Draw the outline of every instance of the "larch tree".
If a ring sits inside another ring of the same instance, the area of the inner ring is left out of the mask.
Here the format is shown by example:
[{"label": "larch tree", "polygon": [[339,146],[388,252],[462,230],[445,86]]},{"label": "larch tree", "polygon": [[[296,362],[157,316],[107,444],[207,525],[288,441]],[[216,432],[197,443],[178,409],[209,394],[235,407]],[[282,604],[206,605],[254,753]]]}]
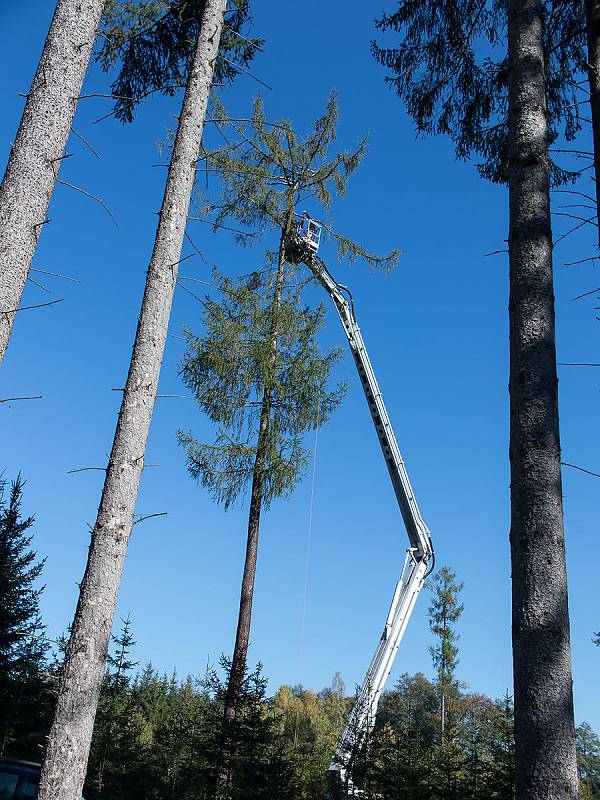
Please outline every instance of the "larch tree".
[{"label": "larch tree", "polygon": [[447,567],[442,567],[436,574],[431,582],[432,597],[428,612],[430,628],[436,638],[436,642],[430,649],[434,667],[437,677],[437,687],[439,695],[440,730],[442,747],[445,741],[446,705],[447,696],[453,681],[453,677],[458,661],[458,635],[455,630],[455,626],[463,612],[464,606],[457,600],[464,584],[457,584],[455,574]]},{"label": "larch tree", "polygon": [[[105,669],[105,662],[125,556],[134,521],[134,514],[167,333],[168,322],[187,223],[189,205],[211,87],[216,70],[222,33],[226,28],[225,40],[231,42],[247,17],[246,0],[236,2],[226,24],[227,0],[189,1],[172,6],[149,26],[139,26],[134,15],[133,30],[119,40],[119,33],[131,17],[120,10],[128,11],[132,3],[109,4],[111,55],[122,66],[115,85],[124,80],[163,90],[165,61],[173,71],[175,63],[186,86],[172,149],[166,182],[134,345],[96,520],[92,530],[91,543],[61,675],[54,718],[46,746],[39,788],[39,800],[79,800],[85,777],[93,726]],[[125,119],[132,100],[117,98],[115,113]],[[143,43],[143,61],[126,57]],[[149,10],[164,12],[163,3],[148,3]],[[246,40],[241,38],[241,58],[248,54]],[[150,32],[156,40],[145,38]]]},{"label": "larch tree", "polygon": [[328,378],[340,354],[337,350],[321,353],[316,339],[324,321],[323,306],[314,310],[300,303],[300,287],[294,285],[298,278],[297,270],[287,268],[283,258],[275,270],[250,274],[249,278],[233,281],[214,274],[213,281],[223,294],[220,300],[206,299],[203,319],[206,333],[200,338],[187,333],[187,349],[182,366],[183,382],[192,390],[202,409],[219,428],[215,443],[199,444],[191,435],[179,432],[191,475],[209,489],[214,499],[228,507],[251,485],[248,516],[247,539],[236,638],[225,701],[226,747],[225,763],[228,768],[234,737],[230,733],[235,723],[246,667],[258,550],[261,512],[276,498],[289,496],[305,471],[308,455],[301,438],[317,424],[324,425],[341,399],[343,387],[328,389]]},{"label": "larch tree", "polygon": [[104,6],[104,0],[58,0],[56,8],[37,69],[25,103],[25,107],[0,188],[0,365],[3,359],[39,238],[47,218],[48,210],[71,129],[73,119]]},{"label": "larch tree", "polygon": [[516,767],[516,790],[519,800],[575,800],[577,789],[568,606],[560,460],[550,204],[550,185],[569,177],[549,160],[549,144],[555,140],[562,124],[567,138],[576,132],[579,102],[575,77],[578,67],[561,49],[553,34],[562,2],[543,4],[538,0],[510,0],[509,4],[475,0],[415,3],[403,0],[395,13],[378,21],[380,31],[400,33],[400,44],[392,49],[373,45],[375,59],[393,71],[389,78],[422,132],[449,134],[456,141],[458,157],[483,154],[482,175],[508,183],[510,218],[509,232],[510,426],[512,609]]},{"label": "larch tree", "polygon": [[[241,243],[272,230],[279,237],[278,250],[269,257],[271,273],[258,272],[241,286],[216,277],[224,300],[206,306],[207,337],[200,340],[188,337],[189,352],[183,365],[183,380],[193,389],[202,408],[221,429],[216,444],[201,447],[182,434],[191,473],[211,490],[215,499],[229,506],[251,482],[247,542],[236,636],[224,711],[223,768],[218,787],[227,796],[228,772],[239,693],[247,660],[261,511],[273,498],[288,495],[302,475],[307,456],[300,439],[313,425],[325,423],[339,401],[339,393],[326,390],[327,379],[336,353],[320,354],[315,339],[323,320],[323,309],[312,311],[300,305],[300,296],[290,288],[295,280],[303,285],[289,245],[298,227],[298,205],[311,201],[327,211],[334,195],[343,196],[349,179],[364,155],[365,143],[361,142],[355,151],[327,155],[336,134],[338,109],[335,95],[330,96],[325,113],[306,137],[298,139],[288,121],[268,123],[259,99],[248,122],[229,119],[223,107],[215,107],[213,118],[236,140],[220,150],[203,152],[204,168],[199,167],[199,177],[215,172],[220,178],[222,197],[214,204],[198,189],[198,205],[213,212],[215,229],[232,220],[242,227],[237,235]],[[327,232],[336,240],[340,256],[363,259],[372,266],[391,266],[398,260],[396,251],[385,257],[374,256],[328,225]]]}]

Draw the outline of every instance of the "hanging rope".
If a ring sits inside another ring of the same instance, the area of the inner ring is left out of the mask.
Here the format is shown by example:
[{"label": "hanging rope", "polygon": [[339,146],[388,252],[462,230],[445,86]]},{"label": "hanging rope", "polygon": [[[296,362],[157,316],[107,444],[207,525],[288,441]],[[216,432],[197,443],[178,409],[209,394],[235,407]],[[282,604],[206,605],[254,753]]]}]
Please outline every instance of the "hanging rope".
[{"label": "hanging rope", "polygon": [[303,606],[301,625],[300,652],[300,665],[302,665],[304,649],[305,626],[307,605],[310,556],[314,500],[315,483],[319,424],[319,413],[318,411],[315,424],[315,438],[313,452],[313,463],[311,487],[309,513],[309,518],[306,549],[305,574]]}]

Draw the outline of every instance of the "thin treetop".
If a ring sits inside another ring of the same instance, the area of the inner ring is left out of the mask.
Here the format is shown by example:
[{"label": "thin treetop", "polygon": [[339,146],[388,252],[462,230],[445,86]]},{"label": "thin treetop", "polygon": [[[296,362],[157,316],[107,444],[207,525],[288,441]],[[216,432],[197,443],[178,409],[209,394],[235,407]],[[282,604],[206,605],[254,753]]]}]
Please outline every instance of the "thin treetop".
[{"label": "thin treetop", "polygon": [[[340,151],[331,156],[329,151],[335,139],[339,113],[336,92],[331,92],[324,115],[315,121],[312,131],[304,138],[298,137],[287,120],[268,123],[261,98],[255,99],[252,117],[246,120],[231,119],[220,103],[214,102],[212,118],[223,135],[234,133],[236,140],[217,150],[205,150],[199,161],[198,186],[204,172],[207,180],[211,173],[217,172],[222,180],[222,197],[218,203],[211,203],[199,187],[198,198],[204,212],[215,212],[214,227],[226,226],[228,220],[234,220],[246,229],[236,236],[241,243],[246,244],[255,237],[274,228],[286,229],[288,215],[311,201],[329,213],[334,196],[343,197],[350,178],[360,164],[366,152],[366,139],[362,140],[354,151]],[[373,255],[351,239],[324,223],[325,235],[336,240],[338,258],[351,260],[362,259],[372,267],[390,268],[396,265],[400,253],[397,249],[384,256]]]},{"label": "thin treetop", "polygon": [[[132,122],[137,105],[151,93],[156,91],[171,97],[186,84],[189,67],[193,58],[206,0],[182,0],[168,4],[161,0],[107,0],[103,15],[102,46],[95,58],[106,72],[118,65],[119,71],[111,87],[115,101],[114,116],[122,122]],[[232,83],[238,73],[245,70],[263,43],[262,39],[245,37],[241,32],[249,20],[249,0],[230,0],[213,74],[213,86]]]}]

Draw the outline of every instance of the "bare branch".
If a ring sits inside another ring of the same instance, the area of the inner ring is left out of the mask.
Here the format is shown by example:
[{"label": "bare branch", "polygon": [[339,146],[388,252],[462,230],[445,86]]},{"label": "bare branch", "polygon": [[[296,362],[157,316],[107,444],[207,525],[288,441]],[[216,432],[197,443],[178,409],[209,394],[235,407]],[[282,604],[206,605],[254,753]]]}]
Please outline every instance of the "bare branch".
[{"label": "bare branch", "polygon": [[587,220],[582,221],[568,231],[557,239],[554,243],[554,247],[572,233],[583,227],[583,225],[592,221],[596,217],[592,217]]},{"label": "bare branch", "polygon": [[29,271],[44,274],[51,276],[78,283],[82,284],[82,281],[78,279],[60,274],[33,268]]},{"label": "bare branch", "polygon": [[[185,88],[185,84],[172,84],[174,85],[156,87],[148,91],[137,97],[128,98],[128,97],[122,98],[138,103],[144,99],[155,92],[179,89]],[[96,124],[100,122],[116,115],[118,109],[114,109],[112,111],[95,120],[92,124]],[[116,95],[114,99],[119,99]]]},{"label": "bare branch", "polygon": [[14,401],[16,401],[42,399],[42,396],[25,396],[21,397],[12,397],[0,399],[0,404],[7,403]]},{"label": "bare branch", "polygon": [[221,54],[217,54],[217,58],[220,58],[227,62],[231,67],[241,73],[245,74],[249,76],[259,83],[267,88],[267,89],[272,90],[272,86],[271,86],[255,76],[249,71],[242,68],[238,65],[231,61]]},{"label": "bare branch", "polygon": [[[106,472],[107,467],[84,467],[86,468],[81,468],[70,470],[66,474],[73,474],[82,472],[87,471],[101,471]],[[157,464],[145,464],[143,468],[152,467],[157,467],[161,465]]]},{"label": "bare branch", "polygon": [[133,522],[133,526],[144,521],[151,518],[155,517],[164,516],[168,514],[168,512],[159,512],[157,513],[149,514],[141,516]]},{"label": "bare branch", "polygon": [[180,399],[195,400],[196,398],[192,396],[188,396],[173,394],[158,394],[160,395],[156,395],[157,399],[163,399],[167,398],[176,399]]},{"label": "bare branch", "polygon": [[112,219],[116,226],[119,226],[114,216],[110,210],[106,205],[102,199],[73,184],[67,182],[63,180],[58,179],[57,182],[68,187],[80,192],[86,196],[94,200],[100,204],[107,212]]},{"label": "bare branch", "polygon": [[201,252],[192,239],[187,231],[186,230],[185,235],[185,236],[188,240],[196,252],[200,257],[205,264],[207,262]]},{"label": "bare branch", "polygon": [[588,195],[582,192],[574,190],[560,189],[550,190],[554,193],[564,193],[576,195],[583,197],[595,203],[595,199]]},{"label": "bare branch", "polygon": [[574,362],[557,362],[557,366],[583,367],[600,367],[600,363],[596,363]]},{"label": "bare branch", "polygon": [[576,465],[561,461],[561,465],[569,467],[577,470],[589,475],[600,478],[600,474],[594,472],[583,468]]},{"label": "bare branch", "polygon": [[50,160],[51,164],[64,160],[73,156],[74,156],[74,153],[67,153],[61,156]]},{"label": "bare branch", "polygon": [[67,474],[71,474],[78,473],[86,471],[101,471],[105,472],[106,471],[106,467],[86,467],[84,468],[80,468],[67,471]]},{"label": "bare branch", "polygon": [[97,152],[92,146],[78,131],[71,127],[71,132],[77,136],[91,151],[97,159],[100,159],[100,155]]},{"label": "bare branch", "polygon": [[177,266],[182,263],[195,256],[197,254],[193,253],[192,253],[188,255],[180,259],[180,260],[169,265],[171,268]]},{"label": "bare branch", "polygon": [[574,301],[593,294],[599,291],[600,291],[600,287],[598,287],[593,290],[587,292],[573,298],[572,297],[572,301]]},{"label": "bare branch", "polygon": [[571,262],[567,262],[562,266],[570,266],[577,265],[591,261],[593,262],[594,261],[599,259],[600,257],[596,256],[592,256],[594,257],[591,257]]},{"label": "bare branch", "polygon": [[257,236],[259,234],[256,232],[246,232],[239,229],[234,228],[227,226],[221,225],[213,222],[209,220],[205,220],[201,218],[197,217],[188,217],[188,221],[194,221],[199,222],[210,225],[216,228],[220,228],[234,232],[240,235],[251,237]]},{"label": "bare branch", "polygon": [[52,294],[53,292],[42,284],[36,281],[30,276],[28,276],[28,280],[33,284],[47,293],[48,293]]},{"label": "bare branch", "polygon": [[53,305],[61,302],[65,299],[61,298],[56,300],[50,301],[46,303],[33,305],[29,306],[20,307],[16,309],[12,309],[1,311],[0,312],[5,314],[14,313],[19,311],[35,309]]},{"label": "bare branch", "polygon": [[232,34],[236,36],[250,45],[259,51],[264,52],[263,48],[260,45],[245,37],[238,32],[227,26],[227,31]]}]

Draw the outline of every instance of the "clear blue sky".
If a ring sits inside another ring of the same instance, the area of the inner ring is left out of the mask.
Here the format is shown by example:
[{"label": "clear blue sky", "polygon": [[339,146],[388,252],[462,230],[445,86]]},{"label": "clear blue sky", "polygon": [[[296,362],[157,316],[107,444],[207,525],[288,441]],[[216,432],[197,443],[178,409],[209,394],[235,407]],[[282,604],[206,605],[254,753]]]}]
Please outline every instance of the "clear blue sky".
[{"label": "clear blue sky", "polygon": [[[398,245],[404,253],[398,270],[387,276],[336,263],[332,247],[322,249],[334,272],[353,288],[360,322],[424,516],[432,532],[439,564],[449,564],[465,584],[458,674],[472,689],[500,697],[511,684],[507,352],[507,258],[483,254],[506,247],[507,191],[480,181],[472,164],[455,163],[451,146],[445,139],[416,140],[411,123],[368,54],[374,8],[364,3],[305,2],[255,3],[254,31],[266,39],[266,53],[257,58],[253,70],[274,88],[264,93],[269,118],[288,117],[301,131],[321,112],[331,87],[338,88],[341,108],[340,145],[350,146],[369,133],[369,154],[334,215],[338,227],[379,252]],[[20,469],[27,480],[24,511],[36,514],[35,547],[46,560],[43,611],[52,636],[64,630],[72,617],[101,486],[101,472],[66,473],[71,469],[105,464],[121,395],[110,390],[125,380],[164,181],[157,146],[171,124],[179,101],[153,98],[128,128],[112,120],[91,124],[110,108],[107,100],[81,100],[75,126],[102,155],[99,161],[74,137],[60,176],[102,197],[118,220],[118,228],[98,205],[64,186],[57,187],[34,266],[80,278],[81,286],[35,275],[65,301],[57,306],[19,315],[0,379],[0,397],[42,394],[43,400],[0,406],[1,465],[12,478]],[[284,681],[321,689],[339,669],[350,687],[361,680],[379,636],[404,556],[406,536],[350,357],[339,372],[353,378],[349,398],[319,438],[304,645],[301,630],[310,493],[308,479],[289,502],[276,502],[263,523],[256,589],[251,658],[263,661],[273,689]],[[208,427],[191,401],[158,400],[146,460],[161,466],[145,471],[138,504],[139,513],[169,512],[134,529],[119,602],[118,616],[131,615],[139,659],[181,674],[198,671],[232,649],[245,537],[245,506],[224,514],[188,476],[174,435],[178,425],[208,437]],[[590,640],[600,625],[598,582],[598,479],[566,468],[564,479],[576,716],[600,730],[600,701],[597,686],[600,652]],[[33,75],[53,9],[52,0],[2,4],[0,158],[4,164]],[[594,299],[571,302],[573,297],[600,284],[597,270],[589,265],[565,268],[563,263],[592,254],[592,235],[576,235],[556,247],[556,279],[559,361],[599,362],[600,328],[593,311]],[[560,403],[564,460],[600,472],[598,409],[600,369],[560,368]],[[206,225],[189,229],[209,262],[232,274],[250,270],[260,261],[262,248],[240,250],[223,232],[214,237]],[[430,672],[426,592],[419,601],[393,672]],[[165,356],[159,391],[185,394],[176,372],[183,342],[170,338]],[[199,328],[199,305],[178,289],[170,329]],[[235,113],[246,114],[259,85],[242,76],[226,100]],[[339,322],[331,312],[325,339],[345,346]],[[106,91],[106,78],[94,68],[86,80],[87,91]],[[201,279],[210,267],[191,258],[181,270]],[[53,299],[31,284],[24,298],[26,304]],[[557,217],[557,231],[571,221]],[[555,194],[555,207],[570,201]]]}]

